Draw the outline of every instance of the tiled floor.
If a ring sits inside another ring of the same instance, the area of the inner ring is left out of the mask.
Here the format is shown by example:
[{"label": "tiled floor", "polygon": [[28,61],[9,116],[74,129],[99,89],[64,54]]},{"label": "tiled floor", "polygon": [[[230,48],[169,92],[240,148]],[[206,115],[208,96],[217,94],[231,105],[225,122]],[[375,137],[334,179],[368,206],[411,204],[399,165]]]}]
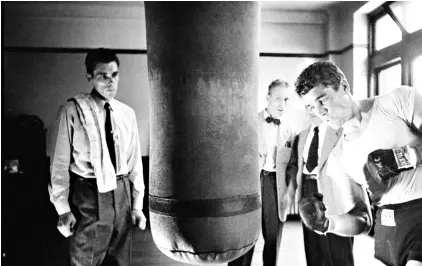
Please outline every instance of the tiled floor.
[{"label": "tiled floor", "polygon": [[[306,266],[306,263],[303,246],[303,241],[302,228],[299,221],[289,221],[284,226],[280,253],[277,265],[284,266]],[[186,266],[191,264],[181,263],[173,260],[164,255],[158,250],[153,242],[150,230],[142,232],[137,230],[134,236],[135,240],[133,251],[133,266],[153,266],[157,265],[170,266]],[[355,260],[355,266],[382,266],[383,264],[373,258],[373,239],[368,236],[359,236],[355,238],[354,246]],[[252,264],[254,266],[262,266],[262,259],[263,239],[260,238],[255,248]],[[219,266],[224,266],[227,264],[215,264]]]}]

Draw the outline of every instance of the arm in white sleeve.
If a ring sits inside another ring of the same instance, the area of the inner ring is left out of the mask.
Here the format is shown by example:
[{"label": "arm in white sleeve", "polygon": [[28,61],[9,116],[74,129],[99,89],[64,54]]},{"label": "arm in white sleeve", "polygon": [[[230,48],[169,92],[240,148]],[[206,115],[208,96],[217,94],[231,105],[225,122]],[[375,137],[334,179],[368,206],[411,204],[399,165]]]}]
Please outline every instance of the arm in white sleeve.
[{"label": "arm in white sleeve", "polygon": [[[420,88],[414,88],[406,86],[403,86],[393,91],[389,99],[387,99],[387,106],[389,103],[392,107],[392,112],[394,113],[404,121],[416,132],[422,134],[422,92]],[[422,163],[422,142],[419,142],[408,145],[412,148],[410,152],[411,154],[411,161],[418,166]]]},{"label": "arm in white sleeve", "polygon": [[[415,97],[414,95],[413,106],[411,116],[412,125],[417,131],[418,132],[422,134],[422,93],[420,89],[421,88],[417,89],[414,89]],[[416,165],[421,165],[422,161],[422,143],[419,143],[419,145],[410,145],[411,147],[415,149],[416,153],[417,161]]]},{"label": "arm in white sleeve", "polygon": [[57,212],[60,215],[70,211],[70,208],[68,200],[69,190],[69,169],[71,157],[71,136],[72,132],[71,121],[72,120],[71,111],[76,111],[73,103],[68,102],[59,109],[59,116],[53,129],[53,133],[52,137],[54,138],[53,151],[51,162],[51,181],[48,187],[51,201],[54,205]]},{"label": "arm in white sleeve", "polygon": [[348,213],[338,215],[334,215],[328,216],[330,222],[328,231],[335,234],[346,237],[354,236],[362,234],[368,234],[371,228],[372,223],[371,220],[372,220],[371,215],[366,212],[362,210],[361,206],[356,206],[355,209]]},{"label": "arm in white sleeve", "polygon": [[363,187],[359,186],[361,189],[356,196],[361,200],[358,200],[353,208],[348,212],[343,214],[335,215],[328,215],[329,223],[329,227],[328,232],[347,237],[352,236],[363,234],[368,234],[373,224],[372,213],[369,200],[369,197],[366,191]]},{"label": "arm in white sleeve", "polygon": [[144,189],[145,189],[143,177],[143,170],[141,152],[140,143],[137,124],[136,117],[134,110],[132,115],[133,119],[132,125],[133,127],[132,132],[132,136],[130,146],[128,153],[128,160],[129,178],[133,185],[132,198],[133,204],[132,209],[137,210],[142,210],[143,208]]}]

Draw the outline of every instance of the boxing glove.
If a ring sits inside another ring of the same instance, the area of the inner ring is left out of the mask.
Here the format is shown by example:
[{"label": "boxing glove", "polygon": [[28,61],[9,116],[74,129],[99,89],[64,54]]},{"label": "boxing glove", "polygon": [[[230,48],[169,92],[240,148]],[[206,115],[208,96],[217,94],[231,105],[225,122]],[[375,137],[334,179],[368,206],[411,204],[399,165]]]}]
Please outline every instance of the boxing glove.
[{"label": "boxing glove", "polygon": [[314,193],[314,195],[310,197],[306,197],[301,200],[299,204],[299,214],[303,222],[307,228],[321,234],[327,233],[329,228],[329,220],[325,214],[326,208],[322,201],[323,195],[319,193]]},{"label": "boxing glove", "polygon": [[373,177],[379,182],[388,180],[398,175],[400,172],[414,168],[416,165],[417,159],[417,155],[416,151],[408,146],[401,147],[392,149],[379,149],[372,152],[368,155],[367,162],[368,169]]}]

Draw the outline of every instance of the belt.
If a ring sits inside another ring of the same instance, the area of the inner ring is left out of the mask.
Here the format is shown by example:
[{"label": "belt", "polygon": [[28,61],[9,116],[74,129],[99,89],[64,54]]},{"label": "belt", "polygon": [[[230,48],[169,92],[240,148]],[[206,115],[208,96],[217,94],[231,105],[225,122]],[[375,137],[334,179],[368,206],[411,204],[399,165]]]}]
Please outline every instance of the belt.
[{"label": "belt", "polygon": [[303,178],[303,179],[307,179],[316,180],[317,179],[317,175],[313,174],[310,175],[306,174],[302,174]]},{"label": "belt", "polygon": [[[70,176],[71,178],[76,180],[93,184],[96,184],[96,178],[88,178],[82,177],[72,172],[70,172]],[[116,180],[117,182],[122,181],[130,175],[128,174],[121,174],[116,176]]]},{"label": "belt", "polygon": [[262,170],[262,174],[265,176],[276,175],[276,172],[271,172],[264,170]]}]

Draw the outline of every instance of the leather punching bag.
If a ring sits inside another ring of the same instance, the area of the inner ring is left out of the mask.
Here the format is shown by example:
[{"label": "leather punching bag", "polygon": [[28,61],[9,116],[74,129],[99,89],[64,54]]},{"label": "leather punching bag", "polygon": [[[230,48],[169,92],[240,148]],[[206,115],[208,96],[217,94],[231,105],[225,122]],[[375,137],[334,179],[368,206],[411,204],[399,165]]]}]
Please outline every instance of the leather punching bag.
[{"label": "leather punching bag", "polygon": [[157,247],[165,254],[175,260],[193,264],[224,263],[235,259],[247,252],[256,242],[260,234],[261,214],[256,117],[257,109],[258,64],[259,57],[258,44],[260,6],[258,2],[153,2],[145,1],[147,37],[148,67],[150,87],[150,97],[151,136],[149,205],[152,236]]}]

